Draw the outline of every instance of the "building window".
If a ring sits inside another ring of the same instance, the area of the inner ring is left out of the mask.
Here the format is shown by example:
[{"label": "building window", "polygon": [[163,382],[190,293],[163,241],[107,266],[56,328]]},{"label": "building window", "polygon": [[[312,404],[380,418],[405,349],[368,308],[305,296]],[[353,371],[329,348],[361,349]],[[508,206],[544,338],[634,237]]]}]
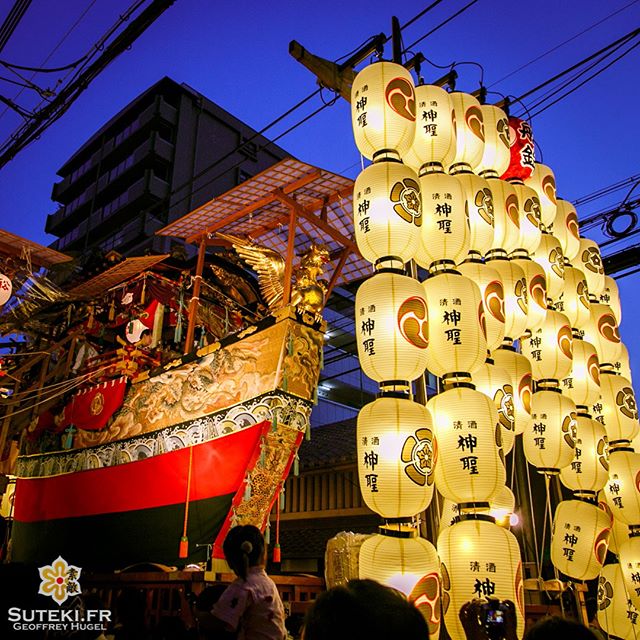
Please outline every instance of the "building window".
[{"label": "building window", "polygon": [[245,181],[252,177],[252,174],[242,169],[238,169],[237,174],[237,179],[236,184],[240,184]]}]

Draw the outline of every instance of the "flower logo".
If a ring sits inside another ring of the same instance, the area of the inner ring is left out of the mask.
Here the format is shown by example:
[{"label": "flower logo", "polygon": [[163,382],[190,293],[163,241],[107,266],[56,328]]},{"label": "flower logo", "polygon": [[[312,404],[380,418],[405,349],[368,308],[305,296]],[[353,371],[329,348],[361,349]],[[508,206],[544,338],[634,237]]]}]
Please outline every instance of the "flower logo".
[{"label": "flower logo", "polygon": [[614,594],[612,584],[607,579],[607,578],[601,575],[599,579],[598,591],[597,595],[598,603],[598,609],[602,611],[607,609],[612,603],[612,599]]},{"label": "flower logo", "polygon": [[585,268],[594,273],[599,274],[604,274],[604,269],[601,256],[599,250],[594,247],[587,247],[583,252],[581,256],[581,261]]},{"label": "flower logo", "polygon": [[616,394],[616,403],[621,413],[632,420],[638,420],[638,414],[637,405],[633,389],[629,386],[625,386]]},{"label": "flower logo", "polygon": [[523,208],[527,219],[535,228],[539,228],[541,219],[541,207],[539,199],[537,196],[532,196],[526,200]]},{"label": "flower logo", "polygon": [[423,576],[415,585],[408,598],[416,606],[423,616],[428,624],[430,633],[436,633],[439,628],[441,620],[440,609],[440,580],[437,572],[433,572]]},{"label": "flower logo", "polygon": [[397,114],[406,119],[413,122],[416,118],[416,112],[415,95],[413,86],[406,78],[398,77],[391,80],[387,85],[385,92],[385,96],[388,104]]},{"label": "flower logo", "polygon": [[494,225],[494,205],[492,192],[487,188],[483,188],[478,191],[475,196],[474,203],[481,218],[488,224],[492,226]]},{"label": "flower logo", "polygon": [[419,486],[430,485],[434,482],[432,474],[437,456],[432,431],[424,428],[416,431],[414,436],[409,436],[404,443],[401,454],[401,461],[408,464],[405,468],[405,472],[410,479]]},{"label": "flower logo", "polygon": [[390,195],[390,199],[394,204],[394,211],[406,222],[413,223],[418,227],[422,225],[420,186],[416,181],[410,178],[396,182],[392,188]]},{"label": "flower logo", "polygon": [[41,580],[38,593],[42,595],[49,596],[60,605],[66,601],[68,597],[80,593],[79,576],[80,578],[81,568],[69,564],[60,556],[50,565],[39,568],[39,573]]},{"label": "flower logo", "polygon": [[515,411],[513,399],[513,388],[511,384],[505,384],[497,390],[494,396],[494,403],[498,411],[499,421],[502,427],[510,431],[514,431],[515,427]]}]

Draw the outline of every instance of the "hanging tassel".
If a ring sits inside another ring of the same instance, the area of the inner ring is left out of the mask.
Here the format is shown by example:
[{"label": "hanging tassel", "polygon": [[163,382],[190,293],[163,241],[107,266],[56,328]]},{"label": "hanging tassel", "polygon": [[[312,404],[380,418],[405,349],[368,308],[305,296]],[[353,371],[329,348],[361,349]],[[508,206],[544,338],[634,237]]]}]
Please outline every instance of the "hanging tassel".
[{"label": "hanging tassel", "polygon": [[297,453],[294,458],[293,465],[293,469],[294,477],[298,477],[299,475],[299,457]]},{"label": "hanging tassel", "polygon": [[279,496],[279,510],[284,510],[285,508],[285,492],[283,487]]},{"label": "hanging tassel", "polygon": [[317,406],[318,404],[318,391],[317,387],[314,387],[312,397],[312,402],[314,406]]},{"label": "hanging tassel", "polygon": [[94,307],[92,304],[89,308],[89,317],[87,325],[87,329],[89,329],[93,328],[94,322]]},{"label": "hanging tassel", "polygon": [[312,440],[311,439],[311,430],[310,425],[307,425],[305,433],[305,439],[308,441]]},{"label": "hanging tassel", "polygon": [[274,544],[273,555],[273,562],[276,563],[280,563],[281,561],[281,548],[279,543]]},{"label": "hanging tassel", "polygon": [[[276,538],[273,553],[273,563],[281,563],[281,557],[280,538],[279,540],[280,532],[280,501],[278,501],[276,512]],[[285,492],[281,492],[281,496],[283,496]]]},{"label": "hanging tassel", "polygon": [[271,523],[267,522],[264,535],[265,544],[267,545],[270,544],[270,524]]},{"label": "hanging tassel", "polygon": [[324,347],[321,346],[319,350],[319,368],[321,371],[324,367]]},{"label": "hanging tassel", "polygon": [[272,431],[275,432],[277,431],[278,427],[278,421],[277,412],[275,409],[273,413],[272,426]]},{"label": "hanging tassel", "polygon": [[146,275],[143,279],[143,283],[140,300],[140,304],[143,305],[145,304],[146,292]]},{"label": "hanging tassel", "polygon": [[115,319],[115,300],[112,298],[109,308],[108,318],[109,322],[113,322]]},{"label": "hanging tassel", "polygon": [[294,353],[294,343],[293,334],[289,332],[288,339],[288,354],[291,358],[292,357]]},{"label": "hanging tassel", "polygon": [[189,546],[187,533],[188,525],[188,520],[190,497],[190,492],[193,461],[193,445],[189,449],[189,460],[188,464],[187,487],[185,506],[185,510],[183,526],[183,532],[179,544],[179,552],[178,557],[182,559],[187,558]]},{"label": "hanging tassel", "polygon": [[264,468],[266,463],[266,444],[263,439],[263,441],[261,445],[261,449],[259,461],[259,465]]},{"label": "hanging tassel", "polygon": [[178,302],[176,326],[174,333],[174,343],[179,344],[182,339],[182,329],[183,325],[182,318],[182,313],[184,296],[184,292],[181,287]]},{"label": "hanging tassel", "polygon": [[286,370],[283,374],[282,385],[282,390],[285,392],[289,391],[288,390],[288,376]]},{"label": "hanging tassel", "polygon": [[250,500],[252,495],[251,484],[251,480],[250,475],[247,479],[243,497],[243,499],[245,502]]},{"label": "hanging tassel", "polygon": [[183,559],[188,557],[188,552],[189,544],[187,536],[182,536],[180,540],[179,547],[179,552],[178,557]]}]

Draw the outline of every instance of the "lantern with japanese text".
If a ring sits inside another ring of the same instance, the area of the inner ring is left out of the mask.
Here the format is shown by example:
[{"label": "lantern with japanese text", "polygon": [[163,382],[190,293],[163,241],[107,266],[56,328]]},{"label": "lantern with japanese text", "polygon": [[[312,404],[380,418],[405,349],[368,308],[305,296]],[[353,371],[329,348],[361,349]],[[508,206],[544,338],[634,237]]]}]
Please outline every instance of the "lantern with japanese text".
[{"label": "lantern with japanese text", "polygon": [[601,373],[600,380],[601,402],[603,406],[602,414],[609,442],[614,443],[620,441],[631,442],[640,432],[640,425],[638,421],[638,408],[633,388],[627,379],[611,371],[604,369]]},{"label": "lantern with japanese text", "polygon": [[640,612],[632,603],[628,594],[620,564],[614,563],[603,567],[599,576],[597,598],[598,605],[597,612],[597,621],[601,628],[612,638],[634,639],[640,636]]},{"label": "lantern with japanese text", "polygon": [[527,358],[510,347],[505,346],[492,352],[492,358],[496,366],[505,369],[510,377],[513,391],[514,419],[515,417],[514,428],[515,434],[522,434],[531,416],[532,376],[531,364]]},{"label": "lantern with japanese text", "polygon": [[543,267],[539,264],[528,257],[526,253],[518,250],[512,254],[511,262],[519,267],[523,270],[527,287],[527,329],[533,329],[543,322],[547,312],[546,277]]},{"label": "lantern with japanese text", "polygon": [[444,173],[438,166],[422,174],[419,181],[422,198],[423,222],[421,230],[421,239],[415,257],[416,263],[427,269],[434,263],[442,263],[447,261],[453,264],[465,259],[469,249],[470,232],[467,217],[464,193],[460,182],[454,177]]},{"label": "lantern with japanese text", "polygon": [[494,234],[490,251],[509,254],[519,247],[520,237],[520,216],[518,196],[513,185],[503,180],[489,176],[487,180],[493,195],[494,213]]},{"label": "lantern with japanese text", "polygon": [[584,338],[594,346],[598,355],[600,366],[602,368],[617,361],[621,353],[621,342],[617,323],[609,305],[591,301],[590,304],[590,318],[588,323],[584,327]]},{"label": "lantern with japanese text", "polygon": [[457,165],[462,164],[472,170],[481,162],[484,150],[484,129],[483,116],[479,101],[469,93],[453,92],[450,96],[454,110],[456,134],[456,153],[445,160],[445,164],[449,170]]},{"label": "lantern with japanese text", "polygon": [[423,220],[420,190],[417,174],[410,168],[399,162],[383,161],[367,166],[355,180],[353,204],[355,237],[358,248],[365,259],[372,263],[377,263],[388,257],[403,262],[411,260],[415,254],[419,244]]},{"label": "lantern with japanese text", "polygon": [[435,475],[436,487],[441,494],[459,504],[464,503],[488,502],[505,483],[506,478],[501,446],[501,427],[498,422],[497,412],[491,399],[475,389],[471,383],[459,382],[453,387],[431,398],[427,404],[433,418],[438,454]]},{"label": "lantern with japanese text", "polygon": [[368,507],[385,518],[402,518],[412,516],[424,510],[430,504],[433,494],[434,470],[436,455],[433,437],[431,416],[425,407],[408,399],[393,397],[381,397],[364,406],[358,414],[357,425],[357,450],[361,493]]},{"label": "lantern with japanese text", "polygon": [[524,598],[522,566],[518,542],[513,534],[496,524],[490,516],[476,514],[465,517],[459,522],[445,529],[438,538],[437,547],[441,562],[443,597],[443,611],[447,631],[453,640],[466,640],[466,635],[459,619],[459,611],[464,604],[475,598],[493,598],[513,601],[517,618],[517,634],[520,638],[524,630]]},{"label": "lantern with japanese text", "polygon": [[512,261],[500,256],[496,256],[487,260],[487,264],[498,273],[503,289],[505,326],[504,330],[505,340],[511,342],[525,333],[528,319],[528,304],[527,281],[522,267]]},{"label": "lantern with japanese text", "polygon": [[425,369],[428,340],[427,325],[427,306],[422,285],[417,281],[398,272],[387,270],[376,273],[361,284],[356,295],[356,333],[358,344],[358,354],[361,366],[366,375],[378,382],[389,380],[415,380]]},{"label": "lantern with japanese text", "polygon": [[575,404],[568,398],[562,395],[559,389],[544,389],[533,394],[530,420],[526,427],[522,437],[525,457],[541,473],[553,475],[559,473],[560,469],[570,464],[575,454],[576,421],[577,415]]},{"label": "lantern with japanese text", "polygon": [[10,298],[12,294],[12,283],[9,277],[2,273],[0,273],[0,306],[4,305]]},{"label": "lantern with japanese text", "polygon": [[621,323],[622,312],[618,286],[614,278],[605,274],[605,285],[603,290],[599,297],[599,302],[609,305],[617,322],[619,326]]},{"label": "lantern with japanese text", "polygon": [[588,413],[577,412],[574,457],[570,464],[560,470],[560,479],[564,486],[573,491],[576,497],[593,497],[606,484],[608,477],[608,454],[606,432],[602,424],[592,419]]},{"label": "lantern with japanese text", "polygon": [[561,293],[555,301],[556,310],[563,312],[569,319],[572,328],[583,330],[588,324],[590,320],[590,306],[588,288],[587,282],[582,270],[565,264],[564,271],[564,276],[563,289]]},{"label": "lantern with japanese text", "polygon": [[630,526],[640,526],[640,454],[636,453],[629,447],[615,447],[609,451],[609,478],[603,489],[606,501],[614,517],[618,520]]},{"label": "lantern with japanese text", "polygon": [[629,538],[619,547],[619,559],[624,581],[628,595],[632,603],[636,608],[640,608],[640,527],[634,527],[630,527]]},{"label": "lantern with japanese text", "polygon": [[541,207],[541,222],[547,229],[553,225],[557,214],[556,197],[556,186],[555,177],[551,168],[543,164],[536,162],[534,171],[530,177],[525,180],[525,184],[534,189],[538,196]]},{"label": "lantern with japanese text", "polygon": [[540,225],[540,202],[536,193],[533,189],[516,181],[512,181],[515,190],[518,198],[520,213],[520,236],[518,248],[523,250],[531,254],[536,251],[540,243],[542,231]]},{"label": "lantern with japanese text", "polygon": [[504,296],[504,290],[500,276],[496,270],[491,267],[491,263],[485,263],[478,259],[468,259],[457,267],[461,274],[476,283],[480,290],[484,308],[487,336],[487,349],[492,350],[498,348],[502,343],[505,333]]},{"label": "lantern with japanese text", "polygon": [[621,375],[631,382],[633,382],[632,373],[630,365],[629,353],[624,343],[622,341],[620,344],[620,355],[618,359],[613,363],[613,369]]},{"label": "lantern with japanese text", "polygon": [[536,262],[543,268],[546,278],[546,288],[547,296],[552,300],[556,300],[564,290],[564,270],[565,272],[564,258],[559,241],[548,232],[543,232],[541,236],[540,244],[531,257]]},{"label": "lantern with japanese text", "polygon": [[498,177],[506,171],[510,161],[508,117],[503,110],[493,105],[484,104],[480,106],[484,124],[484,149],[482,159],[476,168],[476,173],[484,178],[493,177]]},{"label": "lantern with japanese text", "polygon": [[429,277],[423,284],[423,297],[427,301],[429,320],[429,342],[426,365],[433,374],[441,376],[454,372],[464,372],[471,373],[483,364],[487,350],[486,334],[484,327],[484,307],[478,286],[472,281],[455,271],[445,271]]},{"label": "lantern with japanese text", "polygon": [[531,127],[528,122],[512,116],[508,119],[509,127],[510,161],[508,168],[501,177],[506,180],[516,179],[522,181],[527,180],[533,173],[535,166],[535,151]]},{"label": "lantern with japanese text", "polygon": [[571,370],[569,374],[561,379],[561,387],[565,395],[573,400],[576,405],[589,408],[597,401],[600,395],[600,379],[599,362],[595,348],[588,342],[574,335],[572,342],[572,352],[573,356]]},{"label": "lantern with japanese text", "polygon": [[380,61],[365,67],[354,79],[351,91],[351,108],[353,131],[356,144],[361,154],[374,161],[380,157],[402,157],[410,148],[415,138],[416,120],[416,109],[414,84],[410,72],[401,65],[385,61]]},{"label": "lantern with japanese text", "polygon": [[584,237],[580,237],[580,249],[576,261],[576,266],[582,270],[587,281],[589,292],[597,298],[603,293],[605,286],[605,274],[599,246],[596,242]]},{"label": "lantern with japanese text", "polygon": [[556,217],[553,224],[553,235],[559,240],[565,258],[572,264],[580,252],[580,237],[577,213],[574,206],[569,202],[563,199],[558,198],[556,203],[557,207]]},{"label": "lantern with japanese text", "polygon": [[612,512],[608,505],[603,491],[600,491],[598,495],[598,507],[608,514],[611,529],[609,539],[609,551],[618,556],[620,547],[629,537],[629,526],[614,517]]},{"label": "lantern with japanese text", "polygon": [[416,111],[416,127],[414,141],[410,148],[403,156],[403,161],[417,172],[424,166],[443,162],[445,157],[449,157],[455,152],[456,142],[456,135],[452,115],[453,108],[449,93],[439,86],[423,84],[415,87]]},{"label": "lantern with japanese text", "polygon": [[553,520],[551,544],[551,559],[554,566],[561,572],[575,580],[590,580],[598,576],[603,566],[607,551],[610,528],[608,515],[595,505],[579,500],[565,500],[560,502],[556,508]]},{"label": "lantern with japanese text", "polygon": [[440,562],[435,548],[430,542],[417,536],[414,531],[400,529],[389,532],[394,535],[384,535],[385,527],[382,535],[377,534],[365,540],[360,549],[359,574],[360,579],[371,579],[393,588],[405,594],[415,605],[425,618],[429,627],[429,639],[436,640],[439,636],[441,619],[440,612]]}]

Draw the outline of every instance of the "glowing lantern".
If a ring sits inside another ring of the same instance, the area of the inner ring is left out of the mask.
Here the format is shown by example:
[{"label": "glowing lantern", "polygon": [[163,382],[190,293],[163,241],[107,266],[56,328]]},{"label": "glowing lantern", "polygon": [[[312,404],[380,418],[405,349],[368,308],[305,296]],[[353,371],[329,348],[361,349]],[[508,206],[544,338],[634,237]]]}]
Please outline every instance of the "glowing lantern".
[{"label": "glowing lantern", "polygon": [[571,372],[572,362],[572,334],[567,317],[563,314],[549,309],[542,323],[537,328],[532,330],[530,336],[522,339],[521,344],[523,354],[530,360],[534,379],[539,380],[553,380],[557,386],[560,379],[564,378]]},{"label": "glowing lantern", "polygon": [[588,324],[590,320],[590,303],[588,297],[588,288],[586,278],[581,270],[565,264],[564,271],[564,278],[563,291],[555,302],[556,309],[564,313],[568,317],[572,327],[578,329],[584,329]]},{"label": "glowing lantern", "polygon": [[601,401],[603,406],[602,413],[607,434],[610,444],[623,440],[629,442],[635,438],[640,431],[640,425],[638,421],[638,408],[633,388],[627,379],[611,371],[602,369],[600,379]]},{"label": "glowing lantern", "polygon": [[587,238],[582,237],[580,240],[580,249],[579,254],[576,259],[576,266],[582,270],[584,274],[588,284],[589,293],[598,297],[603,293],[605,286],[605,273],[599,247],[597,243]]},{"label": "glowing lantern", "polygon": [[455,155],[446,159],[445,164],[450,169],[457,165],[462,164],[473,170],[482,160],[484,149],[484,131],[483,116],[479,101],[473,96],[467,93],[455,92],[450,94],[454,112],[456,135],[456,148]]},{"label": "glowing lantern", "polygon": [[607,365],[611,365],[619,359],[621,352],[621,342],[617,323],[614,315],[609,306],[601,303],[590,302],[590,317],[589,321],[584,328],[584,335],[585,339],[593,344],[597,352],[601,368]]},{"label": "glowing lantern", "polygon": [[520,214],[518,197],[512,184],[500,179],[488,177],[488,182],[493,195],[494,213],[494,233],[491,251],[503,251],[508,254],[519,247],[520,237]]},{"label": "glowing lantern", "polygon": [[619,549],[623,543],[627,541],[629,537],[629,526],[615,518],[605,499],[604,492],[600,491],[598,495],[598,506],[607,513],[610,521],[611,530],[609,538],[609,551],[617,555],[619,554]]},{"label": "glowing lantern", "polygon": [[535,169],[530,177],[525,180],[525,184],[534,189],[538,196],[541,207],[541,223],[547,228],[553,225],[557,214],[556,184],[553,172],[548,166],[535,162]]},{"label": "glowing lantern", "polygon": [[513,389],[510,376],[504,368],[495,365],[493,359],[488,359],[481,367],[472,374],[472,382],[478,391],[488,396],[493,402],[498,414],[498,421],[502,428],[502,438],[503,450],[505,454],[511,451],[515,438],[515,419],[513,393]]},{"label": "glowing lantern", "polygon": [[478,286],[469,279],[456,272],[442,272],[427,279],[423,284],[423,297],[427,302],[429,314],[429,343],[426,366],[435,375],[442,376],[452,372],[472,372],[482,365],[485,358],[487,346],[484,324],[484,307]]},{"label": "glowing lantern", "polygon": [[505,338],[511,340],[518,339],[525,331],[527,326],[528,308],[527,281],[522,267],[512,261],[502,257],[493,257],[485,262],[498,273],[502,283],[504,296]]},{"label": "glowing lantern", "polygon": [[421,241],[415,256],[416,263],[427,269],[435,262],[449,261],[456,263],[464,259],[468,253],[470,233],[466,212],[464,192],[460,183],[456,178],[444,173],[441,169],[436,168],[431,172],[424,173],[419,180],[423,201],[423,223],[421,231]]},{"label": "glowing lantern", "polygon": [[501,177],[504,179],[515,179],[523,181],[529,178],[533,173],[535,166],[535,152],[532,131],[528,122],[514,117],[509,117],[510,162],[508,168]]},{"label": "glowing lantern", "polygon": [[446,529],[439,535],[437,547],[441,562],[443,596],[442,603],[447,631],[453,640],[467,640],[458,615],[462,606],[474,598],[488,597],[512,601],[515,605],[518,637],[522,637],[524,629],[524,596],[522,566],[519,547],[515,536],[505,529],[496,525],[491,517],[478,514],[461,521]]},{"label": "glowing lantern", "polygon": [[527,316],[526,325],[527,329],[532,329],[538,326],[544,321],[547,312],[546,277],[542,266],[528,257],[525,252],[517,251],[511,255],[515,256],[511,260],[512,264],[519,266],[524,272],[527,289]]},{"label": "glowing lantern", "polygon": [[600,379],[599,362],[595,348],[588,342],[574,336],[572,342],[572,352],[573,356],[571,372],[561,380],[561,387],[565,395],[574,401],[575,405],[589,408],[600,398]]},{"label": "glowing lantern", "polygon": [[401,65],[390,62],[383,61],[369,65],[359,72],[353,82],[351,96],[351,107],[353,131],[356,144],[361,154],[370,159],[393,156],[399,158],[407,152],[413,143],[415,135],[416,123],[415,90],[410,72]]},{"label": "glowing lantern", "polygon": [[598,602],[597,615],[598,624],[611,638],[636,638],[640,633],[638,627],[640,623],[640,612],[629,600],[621,568],[617,562],[603,567],[599,577],[597,597]]},{"label": "glowing lantern", "polygon": [[470,259],[457,266],[460,273],[477,284],[483,301],[487,334],[487,346],[489,350],[497,349],[502,343],[505,333],[504,296],[504,289],[498,272],[490,266],[490,263],[485,263],[478,259]]},{"label": "glowing lantern", "polygon": [[555,220],[553,224],[553,234],[560,242],[564,256],[571,264],[580,252],[580,237],[577,213],[574,206],[569,202],[559,198],[557,201],[557,211]]},{"label": "glowing lantern", "polygon": [[576,422],[576,433],[574,458],[569,465],[560,470],[560,480],[566,487],[573,491],[576,497],[592,497],[604,486],[608,479],[608,454],[606,432],[602,424],[591,418],[588,414],[578,412]]},{"label": "glowing lantern", "polygon": [[595,505],[578,500],[564,500],[559,503],[554,514],[551,543],[551,560],[555,567],[564,574],[576,580],[590,580],[598,576],[604,563],[608,547],[609,528],[609,516]]},{"label": "glowing lantern", "polygon": [[492,357],[496,366],[505,369],[510,377],[513,390],[513,396],[515,423],[515,434],[522,434],[526,425],[530,420],[532,391],[532,371],[530,362],[524,355],[515,352],[514,348],[506,346],[492,352]]},{"label": "glowing lantern", "polygon": [[460,511],[458,504],[451,500],[445,498],[442,503],[442,508],[440,513],[439,534],[441,534],[445,528],[452,526],[459,519]]},{"label": "glowing lantern", "polygon": [[614,517],[618,520],[630,526],[640,525],[640,454],[636,453],[629,447],[620,447],[609,450],[609,479],[603,489],[606,501]]},{"label": "glowing lantern", "polygon": [[[440,563],[435,547],[429,542],[408,531],[393,531],[394,535],[375,535],[365,540],[360,549],[359,574],[360,579],[372,579],[402,592],[415,604],[427,621],[429,628],[429,639],[435,640],[439,637],[441,620],[440,607]],[[403,533],[408,537],[394,537]]]},{"label": "glowing lantern", "polygon": [[546,277],[546,290],[547,294],[552,300],[556,300],[563,291],[564,287],[564,270],[565,272],[564,258],[559,241],[554,236],[544,231],[541,236],[540,244],[532,256],[533,260],[539,264],[544,270]]},{"label": "glowing lantern", "polygon": [[505,486],[491,499],[489,512],[490,516],[494,518],[497,524],[502,527],[507,527],[517,523],[517,515],[515,515],[515,496],[509,487]]},{"label": "glowing lantern", "polygon": [[434,489],[432,472],[436,462],[431,417],[425,407],[408,399],[389,397],[381,397],[361,409],[357,422],[357,450],[361,493],[368,507],[385,518],[398,518],[412,516],[424,510],[431,501]]},{"label": "glowing lantern", "polygon": [[632,527],[629,534],[629,539],[620,546],[619,553],[620,566],[628,595],[632,603],[636,608],[640,607],[640,530],[636,527]]},{"label": "glowing lantern", "polygon": [[622,313],[619,291],[616,281],[611,277],[605,274],[605,285],[603,290],[599,297],[599,302],[609,305],[616,319],[616,321],[620,326]]},{"label": "glowing lantern", "polygon": [[423,165],[430,165],[434,163],[442,163],[447,156],[451,156],[455,152],[456,142],[456,136],[452,116],[453,109],[449,93],[442,88],[435,85],[420,85],[415,88],[415,95],[417,106],[417,118],[415,136],[412,146],[403,156],[403,161],[418,172]]},{"label": "glowing lantern", "polygon": [[432,414],[438,452],[438,459],[435,471],[436,487],[441,494],[459,504],[473,502],[488,502],[505,483],[505,469],[502,458],[501,433],[496,410],[491,399],[484,394],[474,389],[471,383],[458,383],[466,386],[455,386],[431,398],[426,406]]},{"label": "glowing lantern", "polygon": [[427,307],[422,286],[419,282],[398,272],[382,271],[362,283],[356,294],[356,333],[358,344],[358,354],[361,366],[366,375],[378,382],[389,380],[412,380],[423,374],[426,363],[428,339],[427,324]]},{"label": "glowing lantern", "polygon": [[518,248],[525,250],[530,254],[534,253],[540,244],[542,232],[540,226],[540,202],[537,195],[533,189],[523,184],[516,182],[512,182],[517,195],[520,209],[520,236]]},{"label": "glowing lantern", "polygon": [[613,367],[615,371],[619,373],[624,377],[631,382],[633,382],[632,374],[630,366],[629,354],[625,345],[622,341],[620,344],[621,352],[619,358],[613,363]]},{"label": "glowing lantern", "polygon": [[450,171],[462,185],[465,196],[470,230],[470,251],[483,255],[491,248],[494,234],[494,211],[493,196],[488,181],[476,175],[468,169],[464,168]]},{"label": "glowing lantern", "polygon": [[528,462],[537,468],[540,473],[556,474],[564,467],[570,464],[575,454],[576,407],[572,401],[561,394],[559,389],[555,390],[545,390],[534,392],[532,399],[531,418],[522,436],[525,456]]},{"label": "glowing lantern", "polygon": [[4,305],[10,298],[12,294],[12,283],[10,279],[4,274],[0,273],[0,306]]},{"label": "glowing lantern", "polygon": [[360,173],[355,182],[353,203],[355,239],[362,256],[371,263],[376,263],[385,258],[392,257],[405,262],[413,258],[420,242],[421,227],[423,222],[420,189],[417,176],[413,170],[399,162],[382,161],[369,166]]},{"label": "glowing lantern", "polygon": [[492,105],[485,104],[480,106],[484,123],[484,150],[481,162],[476,168],[476,172],[484,178],[493,177],[498,177],[506,171],[510,161],[508,117],[502,109]]}]

